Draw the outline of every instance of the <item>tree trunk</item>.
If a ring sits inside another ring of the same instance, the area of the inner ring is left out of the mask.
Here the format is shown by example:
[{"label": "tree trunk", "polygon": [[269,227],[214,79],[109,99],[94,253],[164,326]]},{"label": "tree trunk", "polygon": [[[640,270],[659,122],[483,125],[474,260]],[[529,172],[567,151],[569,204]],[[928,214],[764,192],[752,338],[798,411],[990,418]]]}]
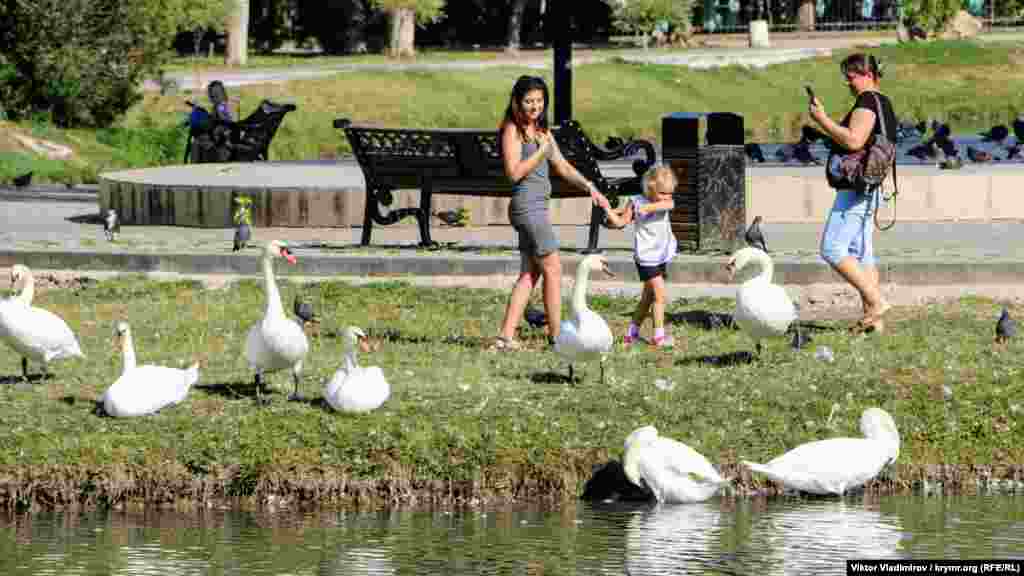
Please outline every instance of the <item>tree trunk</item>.
[{"label": "tree trunk", "polygon": [[799,6],[798,13],[798,29],[806,31],[810,31],[815,29],[816,13],[816,5],[815,0],[802,0]]},{"label": "tree trunk", "polygon": [[521,44],[521,33],[523,18],[527,0],[512,0],[511,5],[511,10],[508,25],[506,40],[506,51],[513,52],[517,52]]},{"label": "tree trunk", "polygon": [[407,56],[411,57],[415,55],[414,43],[415,33],[415,12],[408,8],[398,8],[389,12],[389,26],[388,55],[392,57],[402,57]]},{"label": "tree trunk", "polygon": [[228,17],[228,39],[225,59],[228,66],[244,66],[247,61],[248,27],[249,21],[249,0],[239,0],[237,10]]}]

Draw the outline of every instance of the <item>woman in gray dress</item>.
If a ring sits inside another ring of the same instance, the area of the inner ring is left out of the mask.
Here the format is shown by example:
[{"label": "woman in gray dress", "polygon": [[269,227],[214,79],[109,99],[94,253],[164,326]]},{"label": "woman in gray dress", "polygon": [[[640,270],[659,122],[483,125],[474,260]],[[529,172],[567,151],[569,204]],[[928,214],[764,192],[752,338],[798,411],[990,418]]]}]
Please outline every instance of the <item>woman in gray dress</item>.
[{"label": "woman in gray dress", "polygon": [[541,77],[521,76],[514,85],[505,114],[499,129],[504,169],[514,188],[509,208],[509,220],[518,233],[521,269],[509,299],[496,347],[516,349],[520,347],[515,334],[534,286],[543,281],[543,297],[550,339],[557,337],[560,329],[561,311],[560,281],[562,273],[559,255],[559,244],[550,220],[547,203],[551,190],[550,174],[552,170],[568,182],[589,192],[595,205],[607,204],[607,199],[563,157],[548,127],[547,115],[549,94],[546,84]]}]

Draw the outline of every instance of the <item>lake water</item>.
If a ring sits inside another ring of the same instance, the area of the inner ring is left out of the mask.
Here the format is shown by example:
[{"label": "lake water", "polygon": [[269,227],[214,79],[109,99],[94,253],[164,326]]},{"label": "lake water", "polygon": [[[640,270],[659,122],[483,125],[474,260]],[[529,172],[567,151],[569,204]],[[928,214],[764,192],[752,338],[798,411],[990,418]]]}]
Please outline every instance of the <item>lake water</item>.
[{"label": "lake water", "polygon": [[577,503],[559,509],[509,508],[483,511],[295,512],[257,512],[210,510],[188,514],[156,510],[141,512],[103,511],[84,513],[48,512],[0,517],[0,575],[282,575],[441,574],[578,575],[777,574],[846,574],[845,559],[916,558],[1024,559],[1024,496],[957,497],[894,496],[835,499],[762,498],[712,501],[703,504],[667,506]]}]

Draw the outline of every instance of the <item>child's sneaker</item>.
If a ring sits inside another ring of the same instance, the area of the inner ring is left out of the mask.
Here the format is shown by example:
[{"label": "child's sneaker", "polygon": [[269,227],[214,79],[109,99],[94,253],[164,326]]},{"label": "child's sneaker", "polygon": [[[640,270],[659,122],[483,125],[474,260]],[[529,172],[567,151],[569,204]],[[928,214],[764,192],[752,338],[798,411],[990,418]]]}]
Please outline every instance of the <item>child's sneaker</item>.
[{"label": "child's sneaker", "polygon": [[638,336],[630,336],[628,333],[623,335],[622,341],[624,346],[629,346],[633,344],[638,340]]},{"label": "child's sneaker", "polygon": [[672,336],[666,334],[666,336],[654,339],[653,344],[656,348],[672,348],[674,345],[674,340]]}]

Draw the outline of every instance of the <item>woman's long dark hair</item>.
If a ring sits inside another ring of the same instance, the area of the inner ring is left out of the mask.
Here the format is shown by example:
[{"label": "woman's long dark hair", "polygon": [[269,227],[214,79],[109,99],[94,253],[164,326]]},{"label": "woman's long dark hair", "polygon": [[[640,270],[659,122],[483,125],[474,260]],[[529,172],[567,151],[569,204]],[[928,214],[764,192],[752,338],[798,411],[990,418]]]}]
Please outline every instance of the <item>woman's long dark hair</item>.
[{"label": "woman's long dark hair", "polygon": [[548,128],[547,116],[549,104],[549,90],[542,77],[524,75],[519,77],[513,87],[500,129],[503,129],[506,124],[514,124],[522,140],[527,140],[526,131],[527,119],[522,107],[522,102],[528,93],[534,90],[539,90],[543,93],[544,108],[537,122],[537,127],[542,131],[546,132]]},{"label": "woman's long dark hair", "polygon": [[876,81],[881,79],[883,74],[880,66],[877,60],[874,56],[863,53],[854,53],[845,58],[840,65],[842,74],[853,73],[863,75],[872,75]]}]

